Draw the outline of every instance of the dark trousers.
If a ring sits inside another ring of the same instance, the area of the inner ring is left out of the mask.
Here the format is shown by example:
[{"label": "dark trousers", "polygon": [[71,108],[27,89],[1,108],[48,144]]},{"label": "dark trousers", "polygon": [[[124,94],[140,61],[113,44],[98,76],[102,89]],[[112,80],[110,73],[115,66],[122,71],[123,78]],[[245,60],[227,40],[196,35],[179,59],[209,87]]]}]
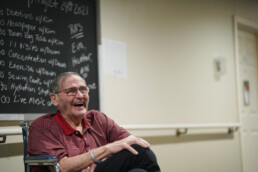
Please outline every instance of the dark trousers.
[{"label": "dark trousers", "polygon": [[132,146],[138,153],[138,155],[135,155],[128,151],[129,150],[124,150],[113,155],[100,164],[96,166],[95,172],[160,172],[160,169],[155,155],[150,148],[142,148],[141,146],[137,145],[132,145]]}]

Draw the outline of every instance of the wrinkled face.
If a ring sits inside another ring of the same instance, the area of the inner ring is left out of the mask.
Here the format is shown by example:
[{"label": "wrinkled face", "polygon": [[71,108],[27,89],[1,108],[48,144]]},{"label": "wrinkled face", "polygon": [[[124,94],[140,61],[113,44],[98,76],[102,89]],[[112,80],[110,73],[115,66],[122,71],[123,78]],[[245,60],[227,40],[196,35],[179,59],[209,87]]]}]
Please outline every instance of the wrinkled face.
[{"label": "wrinkled face", "polygon": [[[51,97],[52,102],[58,109],[61,113],[63,115],[71,119],[76,118],[81,118],[86,114],[88,106],[89,97],[88,93],[86,94],[82,94],[78,89],[82,88],[86,86],[85,80],[82,78],[76,75],[71,75],[66,78],[59,81],[59,88],[61,92],[57,94],[52,94]],[[77,89],[77,91],[75,95],[67,95],[68,91],[61,91],[72,87]]]}]

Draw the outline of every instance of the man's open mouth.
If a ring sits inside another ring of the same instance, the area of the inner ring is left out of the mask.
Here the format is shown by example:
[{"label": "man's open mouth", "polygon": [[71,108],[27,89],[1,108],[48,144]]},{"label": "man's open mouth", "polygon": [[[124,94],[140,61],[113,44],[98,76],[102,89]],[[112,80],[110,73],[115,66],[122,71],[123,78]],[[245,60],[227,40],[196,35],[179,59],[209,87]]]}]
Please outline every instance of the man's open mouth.
[{"label": "man's open mouth", "polygon": [[73,104],[73,106],[80,107],[84,106],[84,104],[82,103],[75,103],[77,104]]}]

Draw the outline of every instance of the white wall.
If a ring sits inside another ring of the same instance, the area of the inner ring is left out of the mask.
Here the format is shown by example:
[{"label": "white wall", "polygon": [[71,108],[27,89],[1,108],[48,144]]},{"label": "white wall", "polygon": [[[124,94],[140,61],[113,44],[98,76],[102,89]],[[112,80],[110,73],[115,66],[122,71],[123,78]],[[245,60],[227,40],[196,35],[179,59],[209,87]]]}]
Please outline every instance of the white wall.
[{"label": "white wall", "polygon": [[[127,59],[127,78],[119,78],[108,76],[102,76],[102,95],[103,111],[120,124],[178,123],[211,123],[238,122],[234,61],[233,14],[253,21],[258,23],[258,2],[254,0],[202,0],[187,1],[165,0],[100,0],[101,37],[126,43]],[[152,148],[155,152],[163,172],[175,171],[180,172],[232,172],[240,172],[242,167],[241,162],[240,143],[238,131],[232,137],[221,133],[201,134],[197,131],[189,131],[189,135],[174,137],[174,131],[163,130],[165,131],[150,131],[145,138],[152,144]],[[1,171],[15,172],[23,170],[21,136],[12,136],[7,138],[7,144],[0,144],[0,161]],[[219,56],[224,57],[226,61],[226,73],[219,79],[215,78],[213,72],[213,59]],[[0,125],[18,125],[14,122],[0,122]]]}]

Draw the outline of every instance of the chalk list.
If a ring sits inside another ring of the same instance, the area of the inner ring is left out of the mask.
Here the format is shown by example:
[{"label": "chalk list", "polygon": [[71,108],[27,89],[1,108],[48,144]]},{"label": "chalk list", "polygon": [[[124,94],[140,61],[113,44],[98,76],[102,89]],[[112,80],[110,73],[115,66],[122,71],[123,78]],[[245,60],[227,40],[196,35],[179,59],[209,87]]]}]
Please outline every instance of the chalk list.
[{"label": "chalk list", "polygon": [[55,76],[62,72],[69,71],[75,71],[82,75],[90,89],[90,100],[89,109],[99,109],[98,77],[97,54],[96,2],[93,0],[9,0],[0,6],[0,113],[43,113],[54,112],[55,110],[50,100],[48,89],[51,82]]}]

